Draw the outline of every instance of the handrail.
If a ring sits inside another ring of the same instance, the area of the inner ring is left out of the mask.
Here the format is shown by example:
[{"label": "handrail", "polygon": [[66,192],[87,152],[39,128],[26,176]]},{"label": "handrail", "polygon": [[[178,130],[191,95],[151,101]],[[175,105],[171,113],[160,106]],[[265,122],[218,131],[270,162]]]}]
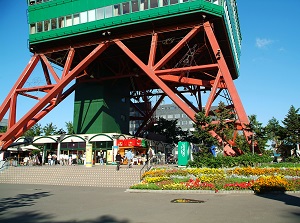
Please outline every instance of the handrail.
[{"label": "handrail", "polygon": [[150,157],[152,158],[148,158],[145,162],[144,166],[140,169],[140,180],[142,180],[142,173],[143,169],[147,166],[148,167],[145,172],[149,171],[150,170],[152,166],[150,166],[150,161],[155,157]]},{"label": "handrail", "polygon": [[5,169],[9,166],[8,164],[8,160],[6,159],[2,161],[0,161],[0,171],[4,170]]}]

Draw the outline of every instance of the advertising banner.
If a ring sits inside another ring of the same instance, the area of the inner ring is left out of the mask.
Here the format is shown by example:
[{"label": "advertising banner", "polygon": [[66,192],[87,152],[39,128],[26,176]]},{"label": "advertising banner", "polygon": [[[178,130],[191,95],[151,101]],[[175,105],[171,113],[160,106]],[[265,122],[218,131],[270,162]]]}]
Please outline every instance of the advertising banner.
[{"label": "advertising banner", "polygon": [[93,151],[92,153],[92,144],[90,143],[86,143],[86,167],[92,167],[93,163],[92,156]]},{"label": "advertising banner", "polygon": [[190,158],[189,146],[189,142],[180,142],[182,141],[178,142],[178,166],[186,166]]}]

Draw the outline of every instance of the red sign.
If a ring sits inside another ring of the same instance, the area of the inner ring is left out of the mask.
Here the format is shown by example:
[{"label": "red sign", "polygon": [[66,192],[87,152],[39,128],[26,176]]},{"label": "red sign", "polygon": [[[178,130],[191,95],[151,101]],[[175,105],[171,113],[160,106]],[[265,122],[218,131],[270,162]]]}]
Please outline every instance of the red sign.
[{"label": "red sign", "polygon": [[141,139],[137,139],[134,138],[130,139],[123,139],[117,140],[117,146],[122,147],[141,147],[142,143],[142,140]]}]

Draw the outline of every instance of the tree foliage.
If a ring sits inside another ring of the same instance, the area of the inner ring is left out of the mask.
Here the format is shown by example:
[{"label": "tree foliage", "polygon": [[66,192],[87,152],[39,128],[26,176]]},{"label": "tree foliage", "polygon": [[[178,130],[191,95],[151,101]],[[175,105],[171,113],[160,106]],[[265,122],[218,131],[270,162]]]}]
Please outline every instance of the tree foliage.
[{"label": "tree foliage", "polygon": [[42,124],[37,123],[24,133],[24,136],[27,137],[41,136],[43,133],[43,129],[41,125]]},{"label": "tree foliage", "polygon": [[65,132],[68,134],[74,134],[74,130],[73,123],[70,121],[66,122],[65,121],[67,131]]},{"label": "tree foliage", "polygon": [[160,135],[165,136],[166,140],[167,143],[172,144],[176,144],[182,139],[181,137],[186,135],[183,130],[179,127],[177,125],[177,119],[173,120],[167,120],[163,118],[160,117],[155,124],[149,128],[149,131]]}]

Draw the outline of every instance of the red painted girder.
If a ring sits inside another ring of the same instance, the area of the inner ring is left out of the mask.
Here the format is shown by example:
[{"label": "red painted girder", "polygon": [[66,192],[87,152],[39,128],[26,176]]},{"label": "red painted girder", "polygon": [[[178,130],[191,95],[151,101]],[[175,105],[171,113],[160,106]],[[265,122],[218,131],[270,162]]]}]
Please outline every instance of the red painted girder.
[{"label": "red painted girder", "polygon": [[180,49],[184,47],[186,43],[194,37],[200,30],[202,26],[196,26],[180,41],[157,63],[155,65],[153,68],[154,71],[156,71],[158,70],[166,64]]},{"label": "red painted girder", "polygon": [[199,109],[194,106],[191,102],[191,101],[186,98],[183,94],[176,89],[173,89],[173,90],[185,103],[193,109],[195,113],[198,113],[199,111]]},{"label": "red painted girder", "polygon": [[157,101],[156,103],[151,110],[148,115],[146,119],[144,119],[143,123],[140,125],[135,134],[136,136],[140,136],[138,135],[140,134],[142,129],[146,126],[149,119],[153,114],[156,110],[157,108],[163,100],[165,96],[166,95],[161,95],[161,96]]},{"label": "red painted girder", "polygon": [[153,67],[155,63],[155,58],[157,47],[158,36],[157,33],[153,33],[155,34],[152,34],[152,38],[150,51],[148,61],[148,66]]},{"label": "red painted girder", "polygon": [[[38,113],[29,121],[28,122],[24,128],[29,129],[46,115],[54,108],[57,106],[54,102],[50,102],[43,110]],[[74,84],[63,93],[61,97],[61,100],[63,100],[72,93],[75,89],[76,84]],[[19,137],[23,134],[23,129],[22,129],[15,135]]]},{"label": "red painted girder", "polygon": [[[131,51],[120,41],[118,40],[114,40],[117,45],[139,66],[153,81],[153,82],[157,84],[157,86],[161,88],[161,89],[176,105],[184,111],[191,120],[195,120],[195,112],[181,100],[180,99],[161,79],[155,75],[154,68],[146,65]],[[156,65],[155,65],[155,67],[160,67]]]},{"label": "red painted girder", "polygon": [[197,66],[183,67],[168,69],[160,70],[156,70],[155,73],[156,75],[169,74],[178,74],[185,73],[189,71],[190,72],[204,71],[211,70],[216,70],[218,69],[218,65],[217,63],[215,64],[199,65]]},{"label": "red painted girder", "polygon": [[217,90],[220,86],[219,86],[221,74],[220,69],[215,79],[215,81],[211,89],[210,94],[207,101],[205,108],[205,115],[208,116],[208,114],[210,111],[212,104],[215,99],[216,92]]},{"label": "red painted girder", "polygon": [[17,104],[16,106],[17,100],[17,93],[15,92],[11,95],[10,106],[10,110],[8,120],[8,128],[9,128],[15,124],[16,122],[16,108]]},{"label": "red painted girder", "polygon": [[[24,127],[38,112],[45,108],[45,106],[53,100],[60,91],[65,87],[78,75],[96,58],[108,47],[109,43],[100,44],[85,58],[71,71],[69,72],[67,76],[63,77],[49,93],[44,96],[42,100],[41,100],[28,112],[13,126],[7,130],[5,134],[1,136],[0,141],[4,141],[5,143],[3,147],[5,149],[10,143],[14,141],[13,138],[18,137],[18,134],[21,134],[27,130],[29,130],[24,128]],[[69,56],[74,53],[74,49],[70,49]]]},{"label": "red painted girder", "polygon": [[2,120],[7,112],[10,106],[11,97],[17,89],[22,88],[25,83],[35,67],[39,60],[39,56],[38,55],[34,55],[31,59],[18,79],[15,84],[12,88],[8,95],[5,99],[0,108],[0,120]]},{"label": "red painted girder", "polygon": [[[159,76],[159,78],[165,81],[173,82],[182,84],[187,85],[195,85],[200,86],[209,87],[209,88],[213,86],[215,82],[215,80],[210,80],[210,81],[193,78],[189,78],[185,77],[180,78],[179,76],[169,75],[161,75],[163,76]],[[223,87],[218,85],[219,89],[220,88]]]},{"label": "red painted girder", "polygon": [[[225,60],[222,54],[221,48],[220,48],[217,40],[214,34],[211,26],[209,22],[205,22],[204,25],[204,29],[214,53],[214,55],[218,55],[219,53],[219,57],[217,60],[221,74],[224,80],[233,103],[239,120],[244,128],[246,123],[247,125],[249,122],[248,118],[245,111],[241,101],[234,84],[228,68]],[[250,132],[243,130],[244,134],[247,140],[250,135],[252,134]]]},{"label": "red painted girder", "polygon": [[17,91],[20,95],[23,92],[33,92],[38,91],[47,92],[52,89],[55,85],[48,85],[44,86],[39,86],[27,88],[21,88],[16,90],[16,93]]},{"label": "red painted girder", "polygon": [[236,89],[232,79],[228,68],[225,60],[223,56],[221,50],[219,53],[220,48],[216,38],[209,22],[205,22],[204,24],[204,28],[209,41],[215,55],[219,54],[220,52],[220,57],[217,61],[219,66],[220,72],[221,72],[225,82],[228,90],[232,99],[234,106],[238,113],[239,118],[242,124],[243,123],[248,123],[249,121],[243,106]]},{"label": "red painted girder", "polygon": [[[45,55],[42,54],[41,57],[41,62],[45,67],[46,65],[47,69],[44,69],[44,74],[46,78],[46,81],[48,77],[50,80],[49,73],[48,71],[50,71],[51,74],[56,82],[57,84],[60,80],[60,79],[58,75],[56,73],[54,69],[50,63],[49,62]],[[51,85],[51,82],[50,83]]]}]

